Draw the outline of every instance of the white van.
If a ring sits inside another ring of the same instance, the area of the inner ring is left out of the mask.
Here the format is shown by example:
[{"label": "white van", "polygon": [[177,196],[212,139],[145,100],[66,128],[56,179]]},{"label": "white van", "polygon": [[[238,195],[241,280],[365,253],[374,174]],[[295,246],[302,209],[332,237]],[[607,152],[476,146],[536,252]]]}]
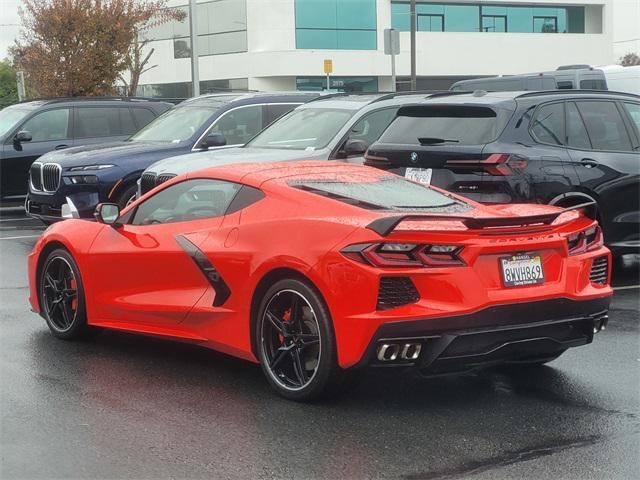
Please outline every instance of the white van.
[{"label": "white van", "polygon": [[599,67],[604,73],[609,90],[640,95],[640,65],[623,67],[619,65],[611,65],[607,66]]}]

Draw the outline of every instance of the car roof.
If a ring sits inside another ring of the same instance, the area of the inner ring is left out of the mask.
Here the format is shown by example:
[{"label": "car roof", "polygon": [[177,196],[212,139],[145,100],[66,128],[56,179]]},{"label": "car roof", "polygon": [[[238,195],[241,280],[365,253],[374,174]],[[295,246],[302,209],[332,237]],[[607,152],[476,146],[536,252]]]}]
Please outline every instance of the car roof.
[{"label": "car roof", "polygon": [[562,90],[530,91],[491,91],[477,90],[473,92],[455,91],[437,93],[424,97],[420,104],[466,104],[493,105],[503,103],[511,103],[515,100],[527,99],[538,100],[541,98],[549,99],[564,98],[583,98],[586,96],[606,98],[640,98],[638,95],[602,90]]},{"label": "car roof", "polygon": [[432,92],[424,91],[426,92],[389,92],[354,94],[353,93],[333,94],[318,98],[309,102],[300,108],[328,108],[354,110],[368,110],[380,108],[391,105],[399,105],[407,103],[415,103],[417,99],[423,98]]},{"label": "car roof", "polygon": [[322,175],[336,175],[340,177],[336,180],[349,181],[349,175],[357,174],[358,180],[369,179],[374,180],[383,176],[393,175],[385,171],[357,164],[351,164],[324,160],[320,161],[308,161],[261,163],[245,163],[212,167],[188,174],[188,178],[200,178],[204,177],[221,178],[257,187],[268,181],[275,180],[290,179],[294,177],[310,177]]},{"label": "car roof", "polygon": [[236,104],[270,103],[300,101],[305,102],[321,96],[320,92],[302,92],[298,91],[290,92],[232,92],[205,94],[187,99],[180,103],[177,107],[192,106],[217,106],[226,105],[231,103]]},{"label": "car roof", "polygon": [[96,104],[119,104],[128,103],[151,104],[163,104],[172,105],[172,104],[161,99],[155,99],[132,97],[92,96],[94,97],[71,97],[47,98],[23,101],[13,105],[20,108],[33,108],[33,109],[52,104],[73,104],[71,105],[86,103],[95,105]]}]

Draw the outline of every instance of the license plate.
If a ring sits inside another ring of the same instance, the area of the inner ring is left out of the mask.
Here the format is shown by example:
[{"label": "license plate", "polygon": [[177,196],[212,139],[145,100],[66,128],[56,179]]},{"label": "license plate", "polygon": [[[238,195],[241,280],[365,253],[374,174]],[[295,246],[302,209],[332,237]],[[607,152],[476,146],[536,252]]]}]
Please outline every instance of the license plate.
[{"label": "license plate", "polygon": [[539,284],[544,283],[544,273],[540,254],[523,254],[504,257],[499,259],[501,266],[503,285],[506,287],[514,287]]},{"label": "license plate", "polygon": [[405,174],[405,178],[420,183],[428,185],[431,183],[432,176],[433,170],[430,168],[410,168],[406,168]]}]

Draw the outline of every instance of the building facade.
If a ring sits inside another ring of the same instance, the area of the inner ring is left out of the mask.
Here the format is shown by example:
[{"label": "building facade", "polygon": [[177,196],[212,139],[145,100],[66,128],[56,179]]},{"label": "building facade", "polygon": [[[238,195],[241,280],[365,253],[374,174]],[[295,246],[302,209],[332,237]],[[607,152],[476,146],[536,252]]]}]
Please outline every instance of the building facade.
[{"label": "building facade", "polygon": [[[410,71],[409,0],[199,0],[197,7],[198,44],[201,92],[232,89],[271,90],[318,90],[327,88],[322,61],[330,58],[334,64],[329,87],[335,90],[368,91],[391,89],[391,58],[384,54],[383,30],[392,27],[400,31],[400,53],[396,58],[398,89],[406,88]],[[612,11],[615,0],[508,0],[457,0],[449,2],[418,1],[416,12],[417,32],[416,36],[418,89],[447,89],[452,82],[462,79],[487,75],[512,74],[556,69],[559,65],[576,64],[604,65],[613,61]],[[146,47],[155,49],[150,63],[158,65],[143,75],[138,94],[146,96],[185,97],[190,95],[190,55],[189,18],[181,22],[172,22],[149,30],[144,34],[150,41]],[[170,7],[188,11],[187,0],[171,0]]]}]

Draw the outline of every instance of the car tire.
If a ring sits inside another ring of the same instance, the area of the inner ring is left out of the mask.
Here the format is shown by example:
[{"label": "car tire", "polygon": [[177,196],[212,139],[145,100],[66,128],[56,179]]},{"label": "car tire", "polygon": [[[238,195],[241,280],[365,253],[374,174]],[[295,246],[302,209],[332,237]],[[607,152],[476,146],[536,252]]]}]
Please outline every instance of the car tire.
[{"label": "car tire", "polygon": [[134,184],[127,187],[121,192],[118,195],[115,200],[119,206],[121,210],[123,209],[136,199],[137,191],[137,186],[134,182]]},{"label": "car tire", "polygon": [[44,262],[38,278],[38,292],[42,316],[44,317],[51,332],[57,338],[71,340],[83,338],[91,331],[87,323],[85,297],[82,279],[77,264],[70,253],[64,249],[56,249],[47,256]]},{"label": "car tire", "polygon": [[337,393],[346,386],[347,372],[338,367],[335,336],[330,314],[325,302],[317,290],[307,282],[292,278],[278,281],[268,289],[260,301],[257,316],[255,335],[258,357],[264,373],[269,383],[281,396],[294,401],[311,401]]}]

